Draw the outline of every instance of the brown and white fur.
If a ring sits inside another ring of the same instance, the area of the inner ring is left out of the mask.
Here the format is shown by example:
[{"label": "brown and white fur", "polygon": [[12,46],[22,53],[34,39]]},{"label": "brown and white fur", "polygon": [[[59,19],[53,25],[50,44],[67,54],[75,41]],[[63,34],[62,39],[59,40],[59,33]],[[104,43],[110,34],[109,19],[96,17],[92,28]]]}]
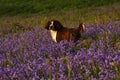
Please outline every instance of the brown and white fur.
[{"label": "brown and white fur", "polygon": [[80,35],[85,31],[85,27],[84,24],[81,23],[78,28],[67,28],[62,25],[58,20],[51,20],[47,22],[45,26],[45,29],[49,30],[51,34],[51,36],[54,42],[60,42],[62,40],[72,41],[76,42],[78,40],[80,40],[78,39],[82,36]]}]

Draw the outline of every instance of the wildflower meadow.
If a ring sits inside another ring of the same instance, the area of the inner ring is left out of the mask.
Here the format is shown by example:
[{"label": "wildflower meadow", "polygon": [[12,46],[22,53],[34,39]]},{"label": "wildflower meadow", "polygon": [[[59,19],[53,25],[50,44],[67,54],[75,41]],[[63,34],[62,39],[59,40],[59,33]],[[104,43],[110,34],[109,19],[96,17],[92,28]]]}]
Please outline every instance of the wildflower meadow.
[{"label": "wildflower meadow", "polygon": [[89,25],[85,25],[86,27],[86,31],[82,35],[81,39],[75,43],[72,42],[62,41],[59,43],[54,43],[51,38],[49,31],[46,30],[42,28],[37,28],[29,30],[24,32],[20,32],[7,34],[0,38],[0,80],[119,80],[120,78],[120,23],[119,21],[117,22],[107,22],[103,24]]},{"label": "wildflower meadow", "polygon": [[[0,0],[0,80],[120,80],[120,0]],[[76,42],[68,42],[64,40],[58,43],[53,42],[51,37],[50,32],[45,29],[44,28],[46,22],[51,19],[55,19],[61,22],[63,26],[71,28],[72,27],[77,27],[81,22],[85,24],[85,33],[81,34],[81,38]]]}]

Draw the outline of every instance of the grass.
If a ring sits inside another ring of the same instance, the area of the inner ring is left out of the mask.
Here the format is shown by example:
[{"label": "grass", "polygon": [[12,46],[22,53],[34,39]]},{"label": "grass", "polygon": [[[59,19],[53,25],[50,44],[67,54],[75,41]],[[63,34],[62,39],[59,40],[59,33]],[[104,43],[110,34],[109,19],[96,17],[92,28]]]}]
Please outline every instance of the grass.
[{"label": "grass", "polygon": [[120,20],[120,0],[99,0],[101,1],[93,0],[80,0],[82,1],[76,0],[57,0],[53,2],[54,1],[48,0],[41,1],[39,0],[16,0],[1,0],[0,3],[0,17],[1,15],[0,22],[0,35],[5,34],[12,32],[20,31],[24,30],[28,30],[32,28],[39,27],[44,27],[45,23],[49,20],[55,18],[53,19],[57,19],[65,26],[71,27],[76,26],[78,26],[80,22],[84,22],[86,24],[103,23],[107,21],[116,21]]},{"label": "grass", "polygon": [[57,1],[51,0],[53,1],[49,0],[16,0],[18,1],[14,0],[1,0],[0,3],[0,15],[12,15],[25,14],[25,15],[37,13],[48,13],[56,11],[64,10],[67,11],[65,10],[78,9],[86,8],[90,7],[88,8],[93,7],[93,8],[96,7],[106,5],[110,5],[114,3],[120,3],[120,1],[118,0],[98,0],[100,1],[96,0],[80,0],[82,1],[78,0],[55,0]]}]

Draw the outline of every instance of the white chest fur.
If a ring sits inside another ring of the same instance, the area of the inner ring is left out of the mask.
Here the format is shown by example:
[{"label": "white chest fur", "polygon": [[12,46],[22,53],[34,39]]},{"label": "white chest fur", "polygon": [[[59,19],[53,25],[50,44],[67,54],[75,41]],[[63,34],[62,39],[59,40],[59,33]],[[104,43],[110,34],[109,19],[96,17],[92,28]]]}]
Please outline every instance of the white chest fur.
[{"label": "white chest fur", "polygon": [[57,34],[57,31],[50,30],[51,36],[53,40],[53,41],[57,42],[56,38]]}]

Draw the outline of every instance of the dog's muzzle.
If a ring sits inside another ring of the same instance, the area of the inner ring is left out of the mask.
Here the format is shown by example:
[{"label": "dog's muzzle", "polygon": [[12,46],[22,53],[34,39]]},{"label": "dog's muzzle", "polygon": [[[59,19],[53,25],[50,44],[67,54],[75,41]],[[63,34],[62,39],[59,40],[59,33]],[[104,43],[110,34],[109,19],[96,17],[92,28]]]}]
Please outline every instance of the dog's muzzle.
[{"label": "dog's muzzle", "polygon": [[49,29],[50,30],[55,30],[55,27],[54,26],[50,26]]}]

